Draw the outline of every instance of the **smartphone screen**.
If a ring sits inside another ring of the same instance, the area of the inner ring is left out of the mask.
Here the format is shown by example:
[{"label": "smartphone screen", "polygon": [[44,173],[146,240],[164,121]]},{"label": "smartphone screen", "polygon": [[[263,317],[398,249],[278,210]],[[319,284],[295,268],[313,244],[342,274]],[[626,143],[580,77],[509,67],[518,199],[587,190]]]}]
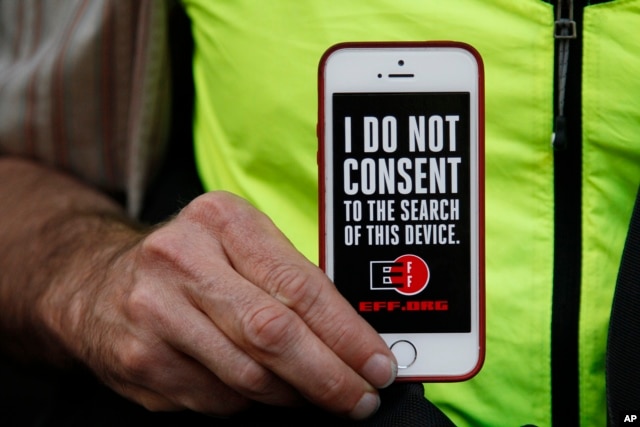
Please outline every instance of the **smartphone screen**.
[{"label": "smartphone screen", "polygon": [[426,42],[422,43],[349,43],[335,46],[326,53],[321,62],[319,80],[320,250],[322,267],[354,309],[380,333],[399,359],[399,380],[454,381],[467,379],[479,372],[484,356],[484,250],[483,71],[479,54],[470,46],[453,42]]},{"label": "smartphone screen", "polygon": [[471,243],[470,174],[469,113],[470,93],[333,93],[333,167],[334,225],[333,258],[334,282],[359,313],[381,333],[404,331],[408,333],[441,332],[470,332],[471,328]]}]

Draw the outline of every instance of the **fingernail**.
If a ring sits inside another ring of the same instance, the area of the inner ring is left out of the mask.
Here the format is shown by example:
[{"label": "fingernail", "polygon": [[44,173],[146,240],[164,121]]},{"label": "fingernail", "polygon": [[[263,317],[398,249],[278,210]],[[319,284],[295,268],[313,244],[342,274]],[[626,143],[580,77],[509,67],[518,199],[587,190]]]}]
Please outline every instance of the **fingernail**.
[{"label": "fingernail", "polygon": [[361,372],[364,378],[368,380],[370,384],[377,388],[385,388],[394,382],[397,374],[397,363],[386,356],[382,354],[375,354],[370,357],[363,367]]},{"label": "fingernail", "polygon": [[378,409],[380,405],[380,399],[378,395],[370,392],[366,392],[363,396],[358,403],[350,413],[350,417],[355,420],[360,420],[365,419],[369,417],[375,413]]}]

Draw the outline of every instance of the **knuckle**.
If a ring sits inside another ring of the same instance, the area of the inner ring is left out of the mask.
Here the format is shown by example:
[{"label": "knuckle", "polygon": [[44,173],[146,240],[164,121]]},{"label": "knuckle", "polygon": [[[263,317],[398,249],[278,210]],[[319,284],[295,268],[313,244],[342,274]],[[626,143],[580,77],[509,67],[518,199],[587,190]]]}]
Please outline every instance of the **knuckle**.
[{"label": "knuckle", "polygon": [[128,294],[124,303],[124,309],[127,317],[135,323],[148,324],[155,324],[163,318],[163,308],[154,286],[147,282],[137,283]]},{"label": "knuckle", "polygon": [[260,353],[271,355],[281,355],[289,349],[289,344],[293,343],[296,335],[296,330],[299,328],[296,316],[289,310],[282,306],[277,304],[268,304],[253,311],[247,314],[247,320],[243,322],[244,327],[243,334],[249,346]]},{"label": "knuckle", "polygon": [[141,252],[143,261],[148,261],[149,266],[157,265],[157,262],[173,264],[173,265],[180,264],[184,250],[184,245],[181,239],[174,234],[167,230],[167,225],[148,235],[141,243]]},{"label": "knuckle", "polygon": [[254,399],[258,398],[267,394],[270,392],[273,381],[273,374],[255,364],[246,364],[238,373],[235,379],[236,383],[233,387],[243,395],[249,396]]},{"label": "knuckle", "polygon": [[155,353],[146,344],[135,338],[130,338],[121,343],[119,350],[116,356],[118,364],[121,370],[123,378],[132,383],[143,384],[147,384],[151,382],[154,377],[154,371],[152,367],[157,366],[157,359]]},{"label": "knuckle", "polygon": [[309,273],[295,266],[282,263],[272,262],[266,270],[263,283],[267,283],[271,294],[286,305],[290,307],[294,306],[300,310],[305,311],[315,304],[322,290],[321,283],[313,278]]},{"label": "knuckle", "polygon": [[185,231],[178,225],[170,223],[156,230],[144,238],[140,245],[139,254],[137,258],[137,268],[134,273],[138,279],[143,278],[150,278],[164,280],[169,276],[180,275],[191,278],[197,276],[197,263],[193,260],[197,258],[196,246],[186,236]]},{"label": "knuckle", "polygon": [[360,328],[354,327],[353,323],[351,319],[342,319],[338,316],[332,319],[332,323],[333,327],[331,333],[324,337],[323,337],[329,347],[339,352],[343,350],[352,348],[355,343],[359,342],[362,337],[362,332]]},{"label": "knuckle", "polygon": [[315,394],[315,399],[319,402],[330,404],[335,406],[337,402],[341,402],[345,403],[345,396],[349,396],[348,390],[348,380],[345,373],[339,372],[332,372],[327,375],[324,381],[317,385],[316,389],[314,390]]},{"label": "knuckle", "polygon": [[189,220],[197,223],[204,224],[208,227],[213,227],[213,230],[221,234],[233,229],[235,225],[250,223],[251,219],[254,215],[253,209],[248,209],[248,204],[243,200],[236,196],[223,191],[217,191],[204,194],[195,199],[181,211],[180,215]]}]

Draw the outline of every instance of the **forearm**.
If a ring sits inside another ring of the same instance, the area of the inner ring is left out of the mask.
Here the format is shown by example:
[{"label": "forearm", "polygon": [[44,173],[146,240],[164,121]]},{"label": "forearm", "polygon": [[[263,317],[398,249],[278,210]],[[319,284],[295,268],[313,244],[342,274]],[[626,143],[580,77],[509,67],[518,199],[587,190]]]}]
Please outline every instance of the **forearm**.
[{"label": "forearm", "polygon": [[0,222],[0,348],[23,360],[41,360],[61,364],[69,360],[74,350],[60,336],[60,330],[75,327],[70,320],[79,316],[61,316],[66,309],[70,315],[77,309],[72,303],[88,281],[100,281],[102,273],[117,253],[131,246],[139,237],[139,233],[130,226],[119,206],[103,195],[67,176],[23,160],[1,157],[0,162],[0,205],[2,209]]}]

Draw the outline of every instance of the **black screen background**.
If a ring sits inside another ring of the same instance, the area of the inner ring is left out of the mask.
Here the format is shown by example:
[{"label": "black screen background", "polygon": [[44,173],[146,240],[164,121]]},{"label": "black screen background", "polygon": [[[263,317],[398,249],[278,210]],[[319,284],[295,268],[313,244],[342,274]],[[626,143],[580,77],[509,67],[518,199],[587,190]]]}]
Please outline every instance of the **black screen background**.
[{"label": "black screen background", "polygon": [[[361,302],[398,301],[405,308],[407,301],[448,301],[448,311],[427,310],[423,311],[395,310],[360,311],[361,315],[380,333],[420,333],[471,332],[471,309],[470,174],[470,97],[468,93],[338,93],[333,95],[333,157],[334,255],[334,281],[339,290],[357,310]],[[401,199],[455,199],[459,199],[459,218],[454,221],[409,221],[410,224],[454,224],[456,244],[431,244],[427,245],[405,244],[401,238],[401,244],[385,246],[367,245],[365,229],[362,244],[347,246],[344,239],[344,226],[359,224],[346,221],[344,200],[360,200],[365,208],[368,200],[395,200],[396,219],[392,222],[369,222],[366,208],[361,226],[380,224],[397,224],[402,228],[405,223],[399,220]],[[344,193],[344,161],[348,158],[388,159],[414,156],[433,157],[461,157],[461,162],[458,166],[458,194],[390,194],[365,196],[361,193],[351,196]],[[391,261],[404,254],[415,254],[425,260],[430,270],[430,278],[427,288],[419,295],[405,296],[393,290],[370,290],[370,261]],[[409,152],[409,117],[423,115],[427,119],[432,115],[459,115],[456,131],[456,153],[450,151],[413,153]],[[394,116],[397,120],[398,150],[392,153],[381,151],[366,154],[363,149],[364,132],[362,123],[365,116],[374,116],[381,120],[385,116]],[[344,116],[351,117],[352,152],[345,153]]]}]

